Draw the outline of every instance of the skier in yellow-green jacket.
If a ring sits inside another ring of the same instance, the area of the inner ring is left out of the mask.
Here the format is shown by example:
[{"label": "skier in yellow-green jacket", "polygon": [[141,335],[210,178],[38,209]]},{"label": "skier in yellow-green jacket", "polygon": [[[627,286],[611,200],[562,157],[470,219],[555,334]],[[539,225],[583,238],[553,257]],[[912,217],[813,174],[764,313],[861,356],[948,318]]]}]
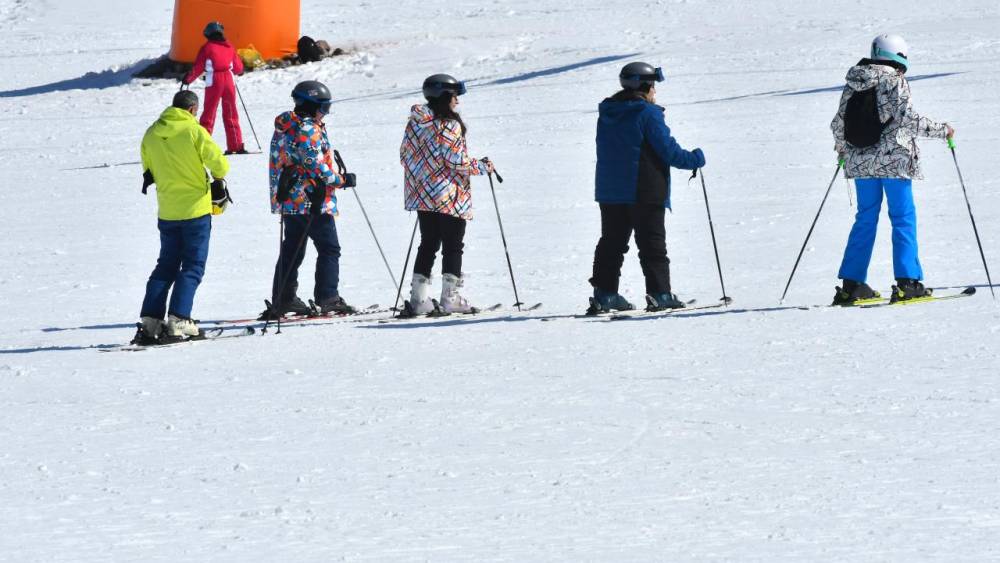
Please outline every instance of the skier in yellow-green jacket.
[{"label": "skier in yellow-green jacket", "polygon": [[161,246],[157,263],[148,280],[134,344],[150,345],[203,337],[202,333],[191,317],[194,296],[203,276],[208,254],[212,214],[222,214],[230,201],[224,178],[230,168],[219,147],[196,119],[199,103],[197,95],[189,90],[183,90],[174,95],[173,102],[147,130],[141,143],[141,154],[144,171],[144,194],[149,185],[155,184],[158,204],[158,226]]}]

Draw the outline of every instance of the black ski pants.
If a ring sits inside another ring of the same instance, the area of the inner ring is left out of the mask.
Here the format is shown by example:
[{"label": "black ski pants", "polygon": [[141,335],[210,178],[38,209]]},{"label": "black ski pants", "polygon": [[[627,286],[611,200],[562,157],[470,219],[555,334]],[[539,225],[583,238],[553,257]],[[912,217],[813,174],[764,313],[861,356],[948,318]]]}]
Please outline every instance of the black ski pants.
[{"label": "black ski pants", "polygon": [[601,204],[601,237],[596,247],[593,265],[593,276],[589,281],[593,287],[609,292],[617,293],[619,289],[619,280],[625,255],[629,248],[628,243],[634,232],[641,267],[644,274],[646,293],[652,295],[671,292],[669,265],[665,241],[665,209],[661,204]]},{"label": "black ski pants", "polygon": [[438,250],[442,249],[442,273],[461,277],[464,240],[467,221],[461,218],[441,213],[426,211],[417,211],[421,238],[414,264],[413,273],[430,277]]}]

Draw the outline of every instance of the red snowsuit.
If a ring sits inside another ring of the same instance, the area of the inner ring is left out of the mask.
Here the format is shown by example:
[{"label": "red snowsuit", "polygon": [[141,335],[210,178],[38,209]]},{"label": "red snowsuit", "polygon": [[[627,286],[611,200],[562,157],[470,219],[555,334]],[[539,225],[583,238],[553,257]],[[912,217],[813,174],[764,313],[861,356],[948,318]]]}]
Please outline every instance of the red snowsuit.
[{"label": "red snowsuit", "polygon": [[204,72],[206,76],[206,87],[204,103],[200,119],[200,123],[210,134],[213,130],[218,105],[221,97],[224,126],[226,135],[227,151],[234,152],[244,149],[236,101],[235,84],[233,74],[240,75],[245,70],[242,61],[230,43],[224,40],[220,41],[210,40],[199,51],[193,67],[184,79],[184,83],[189,84]]}]

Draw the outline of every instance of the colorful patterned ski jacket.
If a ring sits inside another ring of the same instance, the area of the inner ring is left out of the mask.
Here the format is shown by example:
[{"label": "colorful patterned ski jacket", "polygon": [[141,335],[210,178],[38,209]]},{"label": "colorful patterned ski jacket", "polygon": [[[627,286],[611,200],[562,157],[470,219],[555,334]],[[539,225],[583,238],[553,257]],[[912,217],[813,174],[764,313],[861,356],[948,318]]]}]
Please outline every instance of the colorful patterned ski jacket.
[{"label": "colorful patterned ski jacket", "polygon": [[150,171],[155,181],[158,206],[158,218],[165,220],[177,221],[198,218],[212,213],[212,201],[206,167],[214,178],[224,178],[229,170],[229,165],[221,150],[211,137],[189,111],[169,106],[147,130],[141,142],[141,158],[144,170]]},{"label": "colorful patterned ski jacket", "polygon": [[468,220],[472,220],[471,187],[470,176],[487,174],[488,169],[484,161],[469,157],[461,126],[457,120],[435,120],[432,112],[427,105],[413,105],[400,150],[401,163],[404,169],[404,189],[405,209],[409,211],[430,211],[446,214]]},{"label": "colorful patterned ski jacket", "polygon": [[209,40],[200,48],[193,66],[183,80],[184,84],[190,84],[204,72],[206,76],[206,87],[211,87],[216,82],[215,74],[232,72],[237,75],[243,74],[244,66],[234,47],[227,40],[219,41]]},{"label": "colorful patterned ski jacket", "polygon": [[[271,211],[276,214],[309,214],[311,207],[309,196],[316,189],[327,190],[322,213],[337,215],[337,202],[334,188],[344,185],[343,178],[335,171],[331,148],[325,126],[308,117],[301,117],[291,110],[276,116],[274,123],[275,130],[270,144],[269,175]],[[291,187],[289,198],[282,202],[277,199],[278,185],[282,169],[290,165],[298,178]]]},{"label": "colorful patterned ski jacket", "polygon": [[[919,163],[919,153],[916,142],[916,137],[947,138],[947,125],[921,116],[913,109],[909,84],[905,77],[893,67],[868,59],[864,59],[848,71],[838,111],[831,124],[837,153],[846,155],[845,171],[848,178],[900,178],[923,179]],[[853,93],[866,90],[876,88],[877,107],[880,121],[884,124],[892,117],[892,122],[885,128],[878,143],[869,147],[856,147],[845,141],[845,114],[848,101]]]}]

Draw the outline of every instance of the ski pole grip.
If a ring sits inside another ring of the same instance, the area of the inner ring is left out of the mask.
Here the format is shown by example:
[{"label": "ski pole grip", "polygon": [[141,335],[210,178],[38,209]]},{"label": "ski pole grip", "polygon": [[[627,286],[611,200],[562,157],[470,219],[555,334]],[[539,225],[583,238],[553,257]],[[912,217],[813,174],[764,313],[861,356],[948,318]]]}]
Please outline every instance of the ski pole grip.
[{"label": "ski pole grip", "polygon": [[953,137],[948,137],[947,140],[948,147],[952,150],[954,150],[956,146],[955,142]]},{"label": "ski pole grip", "polygon": [[838,165],[839,167],[844,168],[846,163],[845,160],[846,159],[840,158],[838,161]]}]

